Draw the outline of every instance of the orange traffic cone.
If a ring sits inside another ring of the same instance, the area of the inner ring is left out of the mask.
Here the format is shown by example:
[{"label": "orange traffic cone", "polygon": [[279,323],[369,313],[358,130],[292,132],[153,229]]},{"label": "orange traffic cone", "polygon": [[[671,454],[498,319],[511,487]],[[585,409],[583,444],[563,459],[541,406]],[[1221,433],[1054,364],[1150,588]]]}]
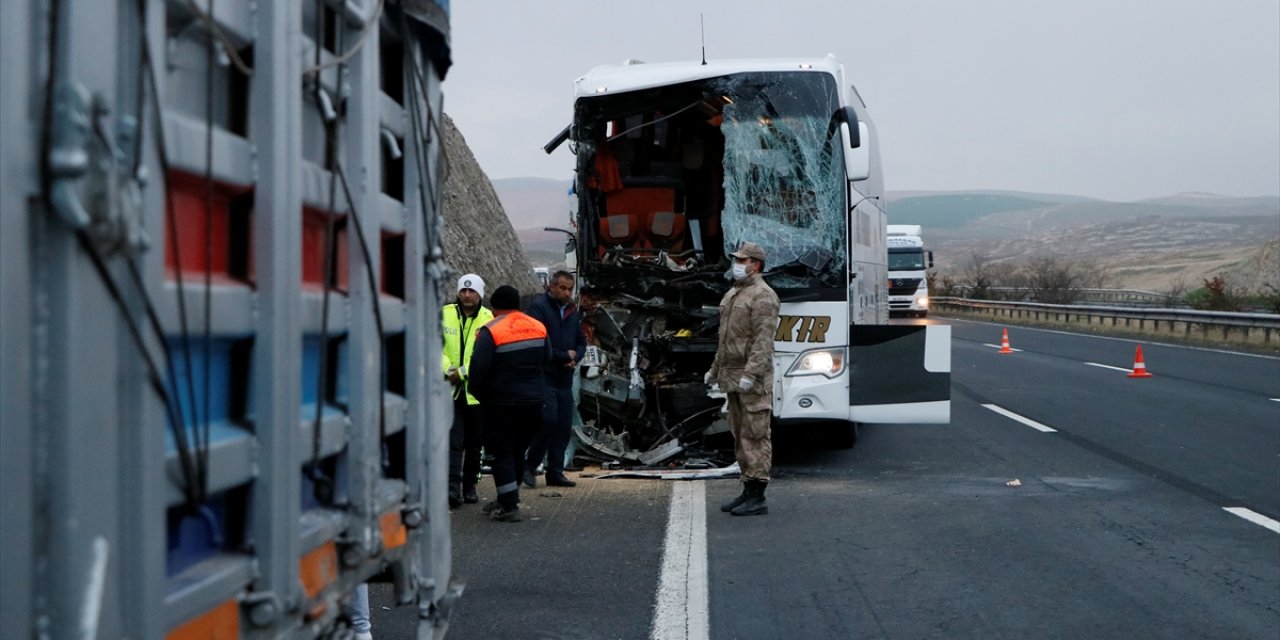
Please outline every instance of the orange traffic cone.
[{"label": "orange traffic cone", "polygon": [[1007,328],[1003,328],[1001,347],[998,353],[1005,354],[1010,354],[1014,353],[1010,346]]},{"label": "orange traffic cone", "polygon": [[1135,360],[1134,366],[1132,372],[1127,376],[1131,378],[1145,378],[1154,377],[1146,369],[1141,345],[1138,345],[1136,349]]}]

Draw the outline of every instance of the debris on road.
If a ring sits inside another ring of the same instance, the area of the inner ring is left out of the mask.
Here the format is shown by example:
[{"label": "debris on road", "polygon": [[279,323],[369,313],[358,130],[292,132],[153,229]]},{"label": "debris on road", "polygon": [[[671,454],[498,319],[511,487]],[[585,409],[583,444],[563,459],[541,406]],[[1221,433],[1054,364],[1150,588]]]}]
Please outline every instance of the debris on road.
[{"label": "debris on road", "polygon": [[644,478],[668,480],[690,480],[728,478],[737,477],[740,473],[739,463],[735,462],[725,467],[709,469],[639,469],[623,470],[598,475],[597,479],[614,478]]}]

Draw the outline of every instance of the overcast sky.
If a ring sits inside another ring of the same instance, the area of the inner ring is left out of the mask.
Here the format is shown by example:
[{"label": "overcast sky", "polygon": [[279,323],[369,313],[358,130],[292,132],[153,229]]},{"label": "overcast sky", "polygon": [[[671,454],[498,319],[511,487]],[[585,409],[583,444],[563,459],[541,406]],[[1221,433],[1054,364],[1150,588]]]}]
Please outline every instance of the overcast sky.
[{"label": "overcast sky", "polygon": [[572,117],[572,82],[594,66],[636,58],[651,63],[699,58],[699,14],[704,14],[708,58],[838,56],[868,105],[880,133],[886,188],[893,190],[1000,189],[1063,193],[1127,201],[1197,190],[1237,196],[1280,195],[1280,3],[1275,0],[700,0],[456,0],[451,3],[454,64],[445,82],[445,104],[490,179],[528,176],[570,179],[574,163],[566,145],[549,157],[540,150]]}]

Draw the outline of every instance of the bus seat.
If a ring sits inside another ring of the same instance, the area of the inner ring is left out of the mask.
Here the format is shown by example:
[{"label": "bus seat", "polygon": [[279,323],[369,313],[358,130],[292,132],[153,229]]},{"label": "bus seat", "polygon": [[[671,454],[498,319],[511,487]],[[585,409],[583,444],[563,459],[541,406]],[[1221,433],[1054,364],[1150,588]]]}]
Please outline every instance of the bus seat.
[{"label": "bus seat", "polygon": [[[632,187],[605,193],[607,215],[601,219],[601,239],[612,245],[620,244],[628,248],[650,248],[654,235],[650,233],[653,225],[653,215],[657,212],[673,212],[676,207],[676,190],[671,188]],[[675,221],[661,226],[671,232],[682,231],[683,227],[677,228]],[[669,238],[663,235],[659,239],[665,243]],[[614,221],[617,216],[625,217]]]},{"label": "bus seat", "polygon": [[600,218],[600,234],[602,247],[621,245],[625,247],[633,247],[637,242],[640,228],[636,214],[628,213],[616,213]]},{"label": "bus seat", "polygon": [[678,252],[683,251],[687,225],[687,219],[684,214],[667,211],[656,211],[651,213],[646,229],[652,247],[665,250],[669,252]]}]

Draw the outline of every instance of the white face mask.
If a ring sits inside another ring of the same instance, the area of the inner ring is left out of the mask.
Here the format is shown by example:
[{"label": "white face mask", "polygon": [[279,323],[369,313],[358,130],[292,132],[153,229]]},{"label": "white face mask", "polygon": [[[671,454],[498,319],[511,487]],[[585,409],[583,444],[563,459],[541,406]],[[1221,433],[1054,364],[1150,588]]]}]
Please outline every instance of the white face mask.
[{"label": "white face mask", "polygon": [[743,263],[735,263],[732,268],[732,276],[735,281],[741,280],[748,276],[747,265]]}]

